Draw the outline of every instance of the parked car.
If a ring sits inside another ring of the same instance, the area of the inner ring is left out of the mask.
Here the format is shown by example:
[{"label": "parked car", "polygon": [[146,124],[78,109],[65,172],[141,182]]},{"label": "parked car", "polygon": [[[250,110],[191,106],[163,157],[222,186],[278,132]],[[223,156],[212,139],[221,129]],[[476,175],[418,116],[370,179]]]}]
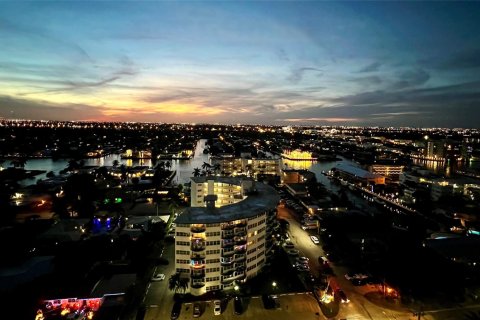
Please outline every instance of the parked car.
[{"label": "parked car", "polygon": [[311,239],[314,244],[319,244],[320,242],[318,238],[319,237],[317,237],[313,235],[309,237],[311,238]]},{"label": "parked car", "polygon": [[276,302],[274,298],[270,295],[266,294],[263,294],[262,297],[262,301],[265,309],[274,309],[276,306]]},{"label": "parked car", "polygon": [[328,266],[329,264],[329,263],[328,259],[324,256],[320,256],[318,257],[318,261],[321,265],[325,265]]},{"label": "parked car", "polygon": [[347,280],[366,280],[368,277],[368,275],[360,273],[348,273],[344,275]]},{"label": "parked car", "polygon": [[287,254],[293,256],[298,256],[299,254],[299,250],[295,249],[289,249],[288,251],[287,249]]},{"label": "parked car", "polygon": [[239,315],[243,313],[243,304],[241,298],[237,296],[235,296],[234,301],[234,313],[237,315]]},{"label": "parked car", "polygon": [[292,243],[288,241],[284,243],[284,248],[287,249],[294,249],[294,247],[293,243]]},{"label": "parked car", "polygon": [[165,278],[165,274],[161,273],[160,273],[153,275],[151,279],[153,281],[163,281]]},{"label": "parked car", "polygon": [[193,309],[193,317],[195,318],[200,317],[201,312],[200,309],[200,304],[196,302],[195,304],[194,302]]},{"label": "parked car", "polygon": [[308,264],[309,258],[304,256],[300,256],[302,257],[297,257],[296,260],[298,263],[304,264]]},{"label": "parked car", "polygon": [[296,267],[297,271],[306,272],[306,271],[310,271],[310,269],[308,265],[306,264],[297,264]]},{"label": "parked car", "polygon": [[214,303],[214,315],[220,315],[221,313],[221,301],[219,300],[215,300]]},{"label": "parked car", "polygon": [[180,314],[182,305],[181,302],[175,302],[172,309],[171,314],[171,319],[174,320],[178,318]]}]

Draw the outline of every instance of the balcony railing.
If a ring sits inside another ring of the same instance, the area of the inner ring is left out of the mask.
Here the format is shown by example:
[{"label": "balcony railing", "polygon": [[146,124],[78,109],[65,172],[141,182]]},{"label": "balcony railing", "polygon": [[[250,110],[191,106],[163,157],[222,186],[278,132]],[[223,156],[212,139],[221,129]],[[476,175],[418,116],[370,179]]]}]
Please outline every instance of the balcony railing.
[{"label": "balcony railing", "polygon": [[192,273],[191,271],[191,278],[196,278],[196,279],[200,278],[204,278],[205,277],[205,273],[204,271],[198,272],[193,271]]},{"label": "balcony railing", "polygon": [[193,283],[192,281],[191,287],[195,289],[197,289],[201,288],[205,286],[205,282],[197,282]]},{"label": "balcony railing", "polygon": [[223,266],[228,265],[230,265],[234,262],[234,258],[233,257],[229,257],[227,258],[221,258],[221,265]]},{"label": "balcony railing", "polygon": [[246,251],[246,246],[244,245],[238,245],[240,246],[235,246],[234,251],[236,254],[241,253],[245,253]]},{"label": "balcony railing", "polygon": [[222,248],[230,247],[230,246],[234,245],[234,240],[232,239],[225,239],[227,240],[223,240],[222,243]]},{"label": "balcony railing", "polygon": [[235,269],[232,267],[228,269],[223,268],[222,271],[222,275],[226,277],[230,276],[231,275],[235,272]]},{"label": "balcony railing", "polygon": [[235,280],[235,276],[232,274],[233,275],[223,277],[222,281],[222,285],[224,283],[229,283]]},{"label": "balcony railing", "polygon": [[221,229],[224,230],[231,230],[235,228],[235,225],[231,223],[222,223],[221,225]]},{"label": "balcony railing", "polygon": [[246,236],[235,236],[234,239],[235,244],[238,245],[246,244],[247,238]]},{"label": "balcony railing", "polygon": [[247,225],[247,220],[242,220],[238,222],[235,224],[235,227],[246,227]]},{"label": "balcony railing", "polygon": [[235,254],[234,259],[235,263],[236,262],[244,261],[246,258],[246,254]]},{"label": "balcony railing", "polygon": [[222,257],[229,257],[233,255],[234,254],[234,250],[222,250]]},{"label": "balcony railing", "polygon": [[235,236],[245,236],[247,232],[245,227],[238,227],[236,228],[235,228],[234,232]]},{"label": "balcony railing", "polygon": [[230,239],[234,237],[234,232],[230,230],[226,231],[223,231],[222,234],[222,239]]}]

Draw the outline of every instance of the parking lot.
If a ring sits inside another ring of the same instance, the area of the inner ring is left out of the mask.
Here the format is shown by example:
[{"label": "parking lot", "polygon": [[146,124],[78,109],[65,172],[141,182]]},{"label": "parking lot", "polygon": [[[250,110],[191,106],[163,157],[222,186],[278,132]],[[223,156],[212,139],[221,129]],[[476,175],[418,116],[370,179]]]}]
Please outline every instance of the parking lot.
[{"label": "parking lot", "polygon": [[[297,293],[293,294],[286,294],[278,295],[277,299],[277,308],[273,309],[265,309],[261,297],[257,296],[242,299],[244,310],[242,314],[238,315],[234,313],[233,299],[222,305],[222,312],[219,316],[214,316],[213,307],[213,301],[209,301],[201,302],[201,314],[198,319],[287,319],[291,319],[295,318],[302,319],[325,319],[321,313],[317,302],[311,294],[305,293]],[[193,303],[186,303],[182,305],[182,309],[178,319],[193,319]]]}]

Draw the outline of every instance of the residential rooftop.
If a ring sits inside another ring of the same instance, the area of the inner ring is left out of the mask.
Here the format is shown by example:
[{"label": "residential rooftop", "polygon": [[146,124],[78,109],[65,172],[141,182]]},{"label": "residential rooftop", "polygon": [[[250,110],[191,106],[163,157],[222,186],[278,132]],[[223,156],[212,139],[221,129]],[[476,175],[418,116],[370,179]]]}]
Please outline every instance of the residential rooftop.
[{"label": "residential rooftop", "polygon": [[[275,189],[263,183],[256,182],[254,186],[255,191],[248,193],[246,199],[236,203],[219,207],[212,208],[202,207],[190,207],[185,209],[177,218],[175,222],[178,224],[191,224],[200,223],[209,224],[242,219],[253,217],[265,211],[276,207],[280,199]],[[224,177],[211,176],[209,177],[193,177],[192,180],[196,183],[202,183],[212,179],[217,182],[226,183],[234,185],[241,185],[242,178]]]}]

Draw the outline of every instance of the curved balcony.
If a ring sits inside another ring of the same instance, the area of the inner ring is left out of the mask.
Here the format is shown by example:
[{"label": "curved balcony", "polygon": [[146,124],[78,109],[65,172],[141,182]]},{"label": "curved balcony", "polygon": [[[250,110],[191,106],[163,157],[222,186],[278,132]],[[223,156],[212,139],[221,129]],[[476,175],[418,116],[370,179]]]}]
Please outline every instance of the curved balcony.
[{"label": "curved balcony", "polygon": [[235,228],[235,225],[231,223],[222,223],[221,226],[221,230],[231,230]]},{"label": "curved balcony", "polygon": [[231,265],[234,261],[234,257],[230,257],[228,258],[221,258],[221,265],[224,266]]},{"label": "curved balcony", "polygon": [[222,284],[228,284],[234,281],[235,279],[236,278],[232,275],[233,276],[223,277],[222,282]]},{"label": "curved balcony", "polygon": [[191,287],[191,288],[198,289],[203,288],[205,286],[205,282],[195,282],[194,284],[192,280]]},{"label": "curved balcony", "polygon": [[247,237],[243,236],[245,237],[236,237],[234,238],[235,244],[236,245],[245,245],[247,242]]},{"label": "curved balcony", "polygon": [[223,268],[222,271],[222,275],[226,277],[230,276],[231,274],[232,276],[235,271],[236,270],[232,267],[233,268],[227,269]]},{"label": "curved balcony", "polygon": [[203,270],[199,270],[197,271],[192,271],[190,277],[193,278],[197,279],[201,279],[205,277],[205,271]]},{"label": "curved balcony", "polygon": [[224,248],[230,247],[234,245],[234,240],[232,239],[225,239],[227,240],[222,240],[221,247]]},{"label": "curved balcony", "polygon": [[206,263],[205,261],[205,257],[197,256],[193,257],[191,257],[191,262],[190,264],[192,269],[204,268]]},{"label": "curved balcony", "polygon": [[246,260],[246,254],[235,254],[234,259],[235,262],[240,262]]},{"label": "curved balcony", "polygon": [[246,245],[237,245],[234,247],[234,251],[236,254],[241,253],[245,253],[246,251]]},{"label": "curved balcony", "polygon": [[205,285],[201,286],[202,285],[194,285],[196,286],[191,285],[189,290],[191,294],[195,296],[199,296],[204,294],[206,293],[206,289]]},{"label": "curved balcony", "polygon": [[192,224],[191,227],[190,231],[193,233],[202,233],[206,231],[206,226],[203,224]]},{"label": "curved balcony", "polygon": [[204,251],[206,247],[204,246],[193,245],[190,247],[191,251],[195,252],[199,252]]},{"label": "curved balcony", "polygon": [[246,276],[246,275],[245,271],[241,271],[239,272],[235,272],[234,276],[235,280],[241,280],[245,278]]},{"label": "curved balcony", "polygon": [[234,250],[228,250],[230,251],[222,250],[222,257],[229,257],[233,255],[234,254]]},{"label": "curved balcony", "polygon": [[238,222],[233,226],[238,227],[246,227],[247,225],[247,220],[242,220]]},{"label": "curved balcony", "polygon": [[232,239],[234,236],[234,232],[230,230],[226,230],[228,231],[223,231],[222,234],[222,239]]}]

